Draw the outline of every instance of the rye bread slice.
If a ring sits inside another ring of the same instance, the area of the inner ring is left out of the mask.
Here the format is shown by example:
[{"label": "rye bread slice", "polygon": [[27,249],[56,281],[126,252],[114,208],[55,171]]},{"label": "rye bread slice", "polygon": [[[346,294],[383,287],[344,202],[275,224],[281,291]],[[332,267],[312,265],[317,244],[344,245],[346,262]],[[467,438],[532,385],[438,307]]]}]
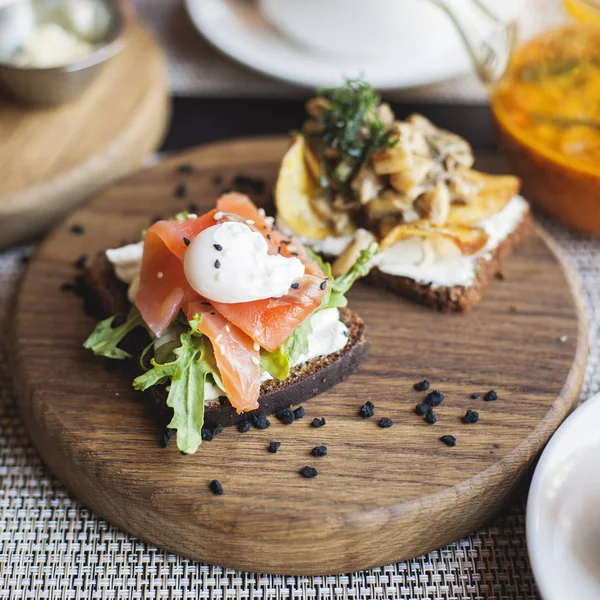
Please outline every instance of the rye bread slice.
[{"label": "rye bread slice", "polygon": [[486,256],[480,257],[476,264],[476,277],[471,286],[434,287],[430,284],[423,284],[407,277],[397,276],[384,273],[377,268],[372,269],[367,279],[374,284],[384,287],[406,298],[435,308],[442,311],[467,311],[480,300],[488,283],[497,273],[501,273],[503,263],[507,256],[511,254],[515,247],[530,235],[533,229],[533,219],[529,208],[524,214],[518,226],[492,251]]},{"label": "rye bread slice", "polygon": [[[347,308],[340,308],[340,318],[348,328],[348,344],[338,352],[317,358],[292,368],[289,376],[285,381],[269,380],[262,383],[258,410],[239,415],[224,397],[207,404],[205,411],[205,427],[213,429],[218,425],[226,427],[259,415],[273,414],[293,404],[299,404],[335,386],[357,370],[368,354],[368,345],[365,333],[365,325],[358,315]],[[113,314],[126,314],[130,306],[126,295],[127,287],[116,278],[111,264],[103,253],[99,253],[91,262],[78,281],[78,288],[83,297],[86,311],[97,319],[105,318]],[[155,403],[157,419],[164,428],[171,419],[172,411],[166,404],[167,391],[164,386],[154,386],[150,391]],[[131,353],[140,353],[148,342],[147,336],[133,337],[132,344],[137,348],[127,347]]]}]

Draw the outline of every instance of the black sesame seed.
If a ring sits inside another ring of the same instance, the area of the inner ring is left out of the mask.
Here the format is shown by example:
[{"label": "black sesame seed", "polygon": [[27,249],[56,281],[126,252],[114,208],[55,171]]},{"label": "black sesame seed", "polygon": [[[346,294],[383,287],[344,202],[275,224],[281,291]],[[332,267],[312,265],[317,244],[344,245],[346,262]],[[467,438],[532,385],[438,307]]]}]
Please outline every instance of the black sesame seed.
[{"label": "black sesame seed", "polygon": [[270,422],[267,418],[267,417],[260,415],[262,416],[255,416],[253,420],[253,423],[256,428],[262,430],[267,428],[270,426]]},{"label": "black sesame seed", "polygon": [[219,244],[213,244],[214,248],[218,251],[222,251],[223,249],[223,247]]},{"label": "black sesame seed", "polygon": [[247,433],[250,429],[252,424],[248,421],[240,421],[238,424],[238,429],[240,433]]},{"label": "black sesame seed", "polygon": [[215,174],[212,179],[212,183],[215,185],[221,185],[223,181],[223,176],[218,174]]},{"label": "black sesame seed", "polygon": [[300,286],[301,285],[297,282],[293,283],[291,285],[292,290],[293,289],[298,289]]},{"label": "black sesame seed", "polygon": [[327,448],[328,447],[320,445],[322,446],[317,446],[312,449],[311,454],[316,457],[323,457],[327,455]]},{"label": "black sesame seed", "polygon": [[221,483],[217,480],[212,480],[209,485],[210,490],[216,495],[222,495],[223,493],[223,488]]},{"label": "black sesame seed", "polygon": [[437,418],[433,410],[429,410],[425,415],[425,419],[427,423],[431,424],[435,424],[437,420]]},{"label": "black sesame seed", "polygon": [[373,410],[375,409],[374,405],[371,401],[367,401],[360,409],[359,413],[362,418],[369,418],[373,416],[375,411]]},{"label": "black sesame seed", "polygon": [[80,235],[85,233],[85,229],[83,225],[79,224],[73,224],[70,229],[73,234],[75,234]]},{"label": "black sesame seed", "polygon": [[324,417],[320,419],[315,417],[311,423],[312,428],[313,427],[321,427],[325,425],[326,424],[326,420]]},{"label": "black sesame seed", "polygon": [[201,437],[203,441],[212,441],[214,437],[212,430],[204,426],[201,430]]},{"label": "black sesame seed", "polygon": [[432,411],[432,407],[429,405],[424,403],[420,403],[415,406],[415,411],[419,416],[423,416],[429,412]]},{"label": "black sesame seed", "polygon": [[278,254],[281,254],[281,246],[278,246]]},{"label": "black sesame seed", "polygon": [[199,208],[197,203],[189,203],[187,209],[189,213],[191,213],[195,214],[198,212]]},{"label": "black sesame seed", "polygon": [[214,316],[216,315],[216,312],[215,311],[211,311],[210,314]]},{"label": "black sesame seed", "polygon": [[271,235],[269,234],[267,234],[266,237],[268,240],[271,240]]},{"label": "black sesame seed", "polygon": [[291,244],[291,240],[281,240],[281,244],[282,244],[286,245]]},{"label": "black sesame seed", "polygon": [[314,468],[309,466],[305,466],[300,470],[301,475],[305,477],[306,478],[313,478],[317,476],[318,475],[318,471]]},{"label": "black sesame seed", "polygon": [[271,453],[277,453],[277,452],[281,445],[281,442],[275,441],[271,441],[269,445],[268,450]]},{"label": "black sesame seed", "polygon": [[425,380],[422,380],[422,381],[415,383],[413,387],[417,391],[425,391],[429,389],[430,385],[429,381]]},{"label": "black sesame seed", "polygon": [[483,399],[486,401],[494,401],[498,399],[497,393],[493,390],[490,390],[485,394]]},{"label": "black sesame seed", "polygon": [[327,286],[327,282],[325,281],[323,281],[320,285],[320,289],[323,290],[325,290]]},{"label": "black sesame seed", "polygon": [[447,434],[439,438],[445,444],[450,447],[454,447],[457,443],[456,438],[452,435]]},{"label": "black sesame seed", "polygon": [[298,406],[294,411],[294,416],[296,420],[304,418],[305,414],[305,410],[303,406]]},{"label": "black sesame seed", "polygon": [[[293,256],[298,256],[298,252],[291,252],[289,253]],[[322,289],[324,289],[323,287]]]},{"label": "black sesame seed", "polygon": [[88,257],[86,254],[81,254],[74,262],[74,264],[75,268],[80,269],[84,268],[86,264]]},{"label": "black sesame seed", "polygon": [[463,418],[463,422],[467,424],[477,423],[479,419],[479,415],[478,412],[468,409],[465,414]]},{"label": "black sesame seed", "polygon": [[387,428],[392,427],[393,423],[393,422],[390,418],[384,417],[379,420],[379,426],[382,428]]},{"label": "black sesame seed", "polygon": [[477,392],[475,392],[471,394],[471,398],[474,399],[478,399],[480,396],[481,395]]},{"label": "black sesame seed", "polygon": [[201,301],[201,304],[204,305],[210,305],[210,302],[205,301]]},{"label": "black sesame seed", "polygon": [[190,241],[188,238],[184,237],[183,240],[184,244],[187,246],[189,246],[191,242]]},{"label": "black sesame seed", "polygon": [[66,283],[61,284],[60,289],[62,291],[73,291],[75,290],[75,286],[74,284],[69,282],[64,282]]},{"label": "black sesame seed", "polygon": [[196,168],[194,165],[186,163],[182,163],[177,167],[177,171],[181,174],[191,174],[191,173],[195,172]]},{"label": "black sesame seed", "polygon": [[178,198],[183,198],[187,196],[188,190],[186,185],[182,183],[177,186],[175,190],[175,197]]},{"label": "black sesame seed", "polygon": [[276,418],[284,424],[288,425],[294,422],[295,418],[294,413],[291,409],[285,408],[276,413]]},{"label": "black sesame seed", "polygon": [[221,264],[219,260],[217,259],[214,264],[214,267],[218,269],[221,267]]},{"label": "black sesame seed", "polygon": [[433,407],[438,406],[444,399],[445,395],[438,390],[434,390],[428,394],[425,399],[425,403]]}]

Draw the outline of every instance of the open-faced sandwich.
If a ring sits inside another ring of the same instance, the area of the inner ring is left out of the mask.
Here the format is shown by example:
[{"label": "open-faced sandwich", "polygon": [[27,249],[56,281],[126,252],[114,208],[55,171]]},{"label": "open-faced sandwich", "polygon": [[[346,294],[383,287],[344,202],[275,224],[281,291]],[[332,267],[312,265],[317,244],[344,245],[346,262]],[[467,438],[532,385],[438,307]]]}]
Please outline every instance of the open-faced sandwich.
[{"label": "open-faced sandwich", "polygon": [[423,116],[413,115],[404,121],[397,121],[389,105],[383,103],[367,84],[350,80],[345,87],[321,90],[307,103],[308,119],[283,158],[275,192],[278,228],[289,234],[295,234],[316,251],[335,260],[332,274],[339,276],[347,271],[361,251],[375,240],[380,244],[380,252],[373,262],[372,279],[402,295],[442,309],[467,310],[480,298],[485,285],[501,267],[503,258],[531,231],[532,222],[528,203],[518,194],[520,183],[516,177],[488,175],[473,170],[474,157],[469,144],[456,134],[437,128]]},{"label": "open-faced sandwich", "polygon": [[150,390],[160,404],[173,410],[168,427],[177,431],[177,446],[184,453],[194,453],[209,431],[247,419],[251,410],[253,417],[279,411],[327,390],[353,372],[366,356],[367,347],[363,322],[347,307],[344,295],[357,277],[365,275],[378,246],[372,243],[343,277],[332,278],[330,266],[308,252],[298,240],[283,235],[273,227],[273,222],[244,195],[232,193],[219,198],[216,209],[200,216],[184,213],[171,220],[160,220],[144,232],[142,241],[101,253],[83,274],[83,288],[89,309],[103,318],[84,345],[98,355],[121,360],[138,353],[142,372],[132,383],[136,390]]}]

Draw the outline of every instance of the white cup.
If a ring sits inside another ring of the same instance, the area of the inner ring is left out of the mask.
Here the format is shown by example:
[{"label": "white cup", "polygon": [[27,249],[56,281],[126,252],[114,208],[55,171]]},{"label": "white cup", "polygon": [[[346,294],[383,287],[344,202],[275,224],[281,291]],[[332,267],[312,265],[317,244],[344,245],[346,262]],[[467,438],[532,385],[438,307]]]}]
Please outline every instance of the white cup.
[{"label": "white cup", "polygon": [[382,53],[393,53],[397,55],[407,52],[413,54],[423,48],[428,53],[433,46],[438,52],[446,48],[457,48],[460,44],[459,37],[449,17],[433,3],[427,0],[259,0],[260,7],[265,17],[286,36],[309,51],[332,56],[355,57],[381,57]]}]

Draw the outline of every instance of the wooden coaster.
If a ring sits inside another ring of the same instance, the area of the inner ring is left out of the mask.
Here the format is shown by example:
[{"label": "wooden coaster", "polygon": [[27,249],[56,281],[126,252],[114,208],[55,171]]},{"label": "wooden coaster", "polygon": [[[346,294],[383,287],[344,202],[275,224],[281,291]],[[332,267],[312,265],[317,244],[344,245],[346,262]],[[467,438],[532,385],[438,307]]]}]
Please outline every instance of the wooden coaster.
[{"label": "wooden coaster", "polygon": [[[269,138],[220,143],[187,152],[111,187],[73,215],[48,238],[31,262],[19,293],[12,336],[15,380],[24,421],[45,463],[93,510],[134,535],[165,548],[205,562],[259,572],[310,574],[345,572],[398,561],[447,544],[482,526],[500,509],[559,423],[577,402],[587,354],[587,328],[580,298],[545,237],[538,232],[507,261],[504,280],[492,281],[482,302],[467,314],[441,314],[360,282],[349,295],[350,305],[366,321],[371,356],[358,372],[329,392],[305,402],[306,417],[286,427],[273,417],[269,429],[242,434],[230,427],[191,456],[182,456],[172,441],[166,450],[159,445],[159,431],[145,397],[131,389],[132,373],[105,371],[104,362],[80,346],[94,326],[77,296],[59,288],[75,276],[74,259],[137,238],[154,215],[170,215],[195,202],[198,213],[210,209],[221,191],[234,187],[238,173],[265,180],[254,183],[256,202],[266,204],[287,141]],[[414,412],[426,393],[413,390],[414,383],[425,378],[447,398],[436,410],[437,422],[432,426]],[[367,399],[375,404],[375,417],[363,420],[357,413]],[[462,423],[467,408],[480,412],[478,424]],[[225,494],[216,497],[207,487],[214,478],[222,483]],[[319,476],[307,480],[298,473],[306,465],[317,468]],[[315,458],[310,452],[317,445],[328,446],[327,457]],[[177,171],[181,162],[195,165],[195,173],[185,175]],[[449,448],[439,438],[447,433],[456,437],[457,445]],[[272,440],[282,442],[276,455],[266,450]],[[85,226],[85,235],[75,235],[70,229],[75,223]],[[314,417],[326,417],[325,427],[310,427]],[[188,196],[177,199],[174,191],[183,182]],[[382,416],[394,420],[391,429],[377,425]],[[482,398],[492,388],[499,398],[489,403]]]},{"label": "wooden coaster", "polygon": [[147,155],[159,146],[168,121],[169,107],[164,59],[158,44],[141,24],[133,23],[127,34],[124,51],[105,65],[102,71],[80,99],[70,104],[47,108],[32,108],[0,100],[0,248],[39,233],[91,194],[113,181],[139,168]]}]

